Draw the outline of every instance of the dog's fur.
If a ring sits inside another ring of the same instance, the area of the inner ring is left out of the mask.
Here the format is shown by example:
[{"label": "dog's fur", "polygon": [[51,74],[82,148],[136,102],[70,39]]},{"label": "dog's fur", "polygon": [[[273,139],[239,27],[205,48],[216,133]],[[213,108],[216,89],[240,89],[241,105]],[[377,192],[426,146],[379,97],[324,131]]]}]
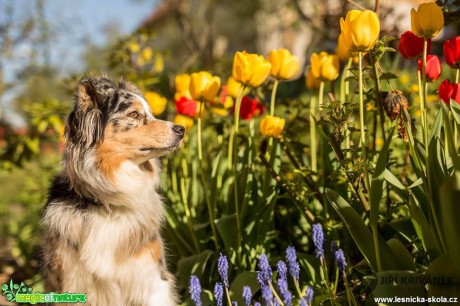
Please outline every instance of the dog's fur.
[{"label": "dog's fur", "polygon": [[151,114],[147,103],[135,86],[122,80],[117,84],[104,76],[83,78],[78,84],[74,98],[74,108],[69,116],[65,131],[66,141],[62,171],[54,180],[50,189],[48,202],[44,210],[43,221],[45,229],[45,239],[43,257],[43,269],[48,292],[87,293],[87,305],[97,306],[138,305],[168,306],[177,305],[178,300],[175,293],[173,277],[166,269],[163,243],[160,233],[163,216],[162,198],[158,193],[160,168],[158,158],[178,148],[184,135],[184,128],[169,122],[157,120]]}]

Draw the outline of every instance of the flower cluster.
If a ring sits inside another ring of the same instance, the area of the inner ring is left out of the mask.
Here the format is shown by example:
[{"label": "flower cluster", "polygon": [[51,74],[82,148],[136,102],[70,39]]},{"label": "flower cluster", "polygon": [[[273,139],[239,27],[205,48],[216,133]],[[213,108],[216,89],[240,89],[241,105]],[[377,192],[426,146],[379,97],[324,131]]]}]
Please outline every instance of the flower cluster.
[{"label": "flower cluster", "polygon": [[[257,274],[257,279],[259,284],[260,296],[264,305],[282,305],[286,306],[297,305],[311,305],[314,295],[313,287],[305,286],[304,290],[300,290],[299,279],[300,281],[300,268],[295,248],[291,246],[286,249],[286,262],[282,260],[278,261],[276,272],[276,281],[274,281],[274,274],[267,255],[263,254],[259,256],[257,265],[258,269]],[[217,263],[217,269],[220,277],[220,281],[215,283],[213,293],[214,297],[214,301],[217,306],[223,306],[225,297],[227,300],[227,305],[233,305],[237,303],[231,300],[229,289],[230,285],[228,275],[229,265],[226,255],[220,254]],[[196,275],[191,275],[190,280],[189,292],[191,299],[196,306],[202,305],[201,295],[202,291],[199,279]],[[242,288],[242,294],[241,296],[245,306],[257,305],[261,305],[259,301],[254,301],[254,295],[253,288],[244,284]],[[288,273],[296,286],[297,297],[290,291]]]}]

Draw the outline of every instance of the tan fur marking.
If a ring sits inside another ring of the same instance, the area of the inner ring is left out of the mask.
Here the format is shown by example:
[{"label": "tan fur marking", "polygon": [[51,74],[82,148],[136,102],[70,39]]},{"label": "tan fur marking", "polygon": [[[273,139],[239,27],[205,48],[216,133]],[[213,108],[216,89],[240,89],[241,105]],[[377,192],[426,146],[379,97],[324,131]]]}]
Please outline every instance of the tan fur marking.
[{"label": "tan fur marking", "polygon": [[136,253],[135,252],[134,257],[140,257],[146,254],[150,254],[151,257],[153,261],[159,263],[161,260],[163,256],[163,245],[162,240],[158,238],[154,240],[149,242]]},{"label": "tan fur marking", "polygon": [[105,139],[103,143],[97,148],[96,152],[96,156],[99,167],[101,171],[109,180],[114,181],[114,174],[123,161],[128,157],[123,154],[120,154],[120,148],[117,148],[122,145],[114,139],[111,127],[108,127],[105,133]]}]

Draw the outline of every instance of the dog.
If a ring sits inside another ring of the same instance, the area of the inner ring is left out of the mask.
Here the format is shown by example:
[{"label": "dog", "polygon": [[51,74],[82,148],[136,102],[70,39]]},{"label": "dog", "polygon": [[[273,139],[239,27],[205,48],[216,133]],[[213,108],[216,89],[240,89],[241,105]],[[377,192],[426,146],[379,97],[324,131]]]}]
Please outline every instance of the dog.
[{"label": "dog", "polygon": [[137,87],[123,80],[117,83],[105,76],[83,78],[77,86],[74,96],[74,107],[68,118],[64,133],[66,141],[61,172],[54,178],[43,214],[45,238],[43,252],[43,274],[48,292],[86,293],[86,305],[96,306],[133,305],[171,306],[178,304],[173,275],[166,268],[164,247],[160,232],[164,215],[162,199],[157,190],[160,186],[160,165],[159,158],[179,148],[185,133],[185,128],[170,122],[158,120],[151,114],[148,104]]}]

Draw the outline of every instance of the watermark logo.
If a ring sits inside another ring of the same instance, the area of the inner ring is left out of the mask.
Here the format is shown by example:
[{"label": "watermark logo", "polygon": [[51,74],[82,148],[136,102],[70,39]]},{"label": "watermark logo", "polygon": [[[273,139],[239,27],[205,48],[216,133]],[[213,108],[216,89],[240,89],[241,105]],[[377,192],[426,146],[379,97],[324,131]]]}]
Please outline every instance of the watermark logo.
[{"label": "watermark logo", "polygon": [[28,304],[45,303],[86,303],[86,293],[53,293],[55,292],[46,293],[36,292],[32,293],[32,287],[28,287],[22,282],[19,284],[15,284],[11,279],[9,284],[2,284],[1,288],[2,292],[2,296],[6,298],[7,301],[12,302]]}]

